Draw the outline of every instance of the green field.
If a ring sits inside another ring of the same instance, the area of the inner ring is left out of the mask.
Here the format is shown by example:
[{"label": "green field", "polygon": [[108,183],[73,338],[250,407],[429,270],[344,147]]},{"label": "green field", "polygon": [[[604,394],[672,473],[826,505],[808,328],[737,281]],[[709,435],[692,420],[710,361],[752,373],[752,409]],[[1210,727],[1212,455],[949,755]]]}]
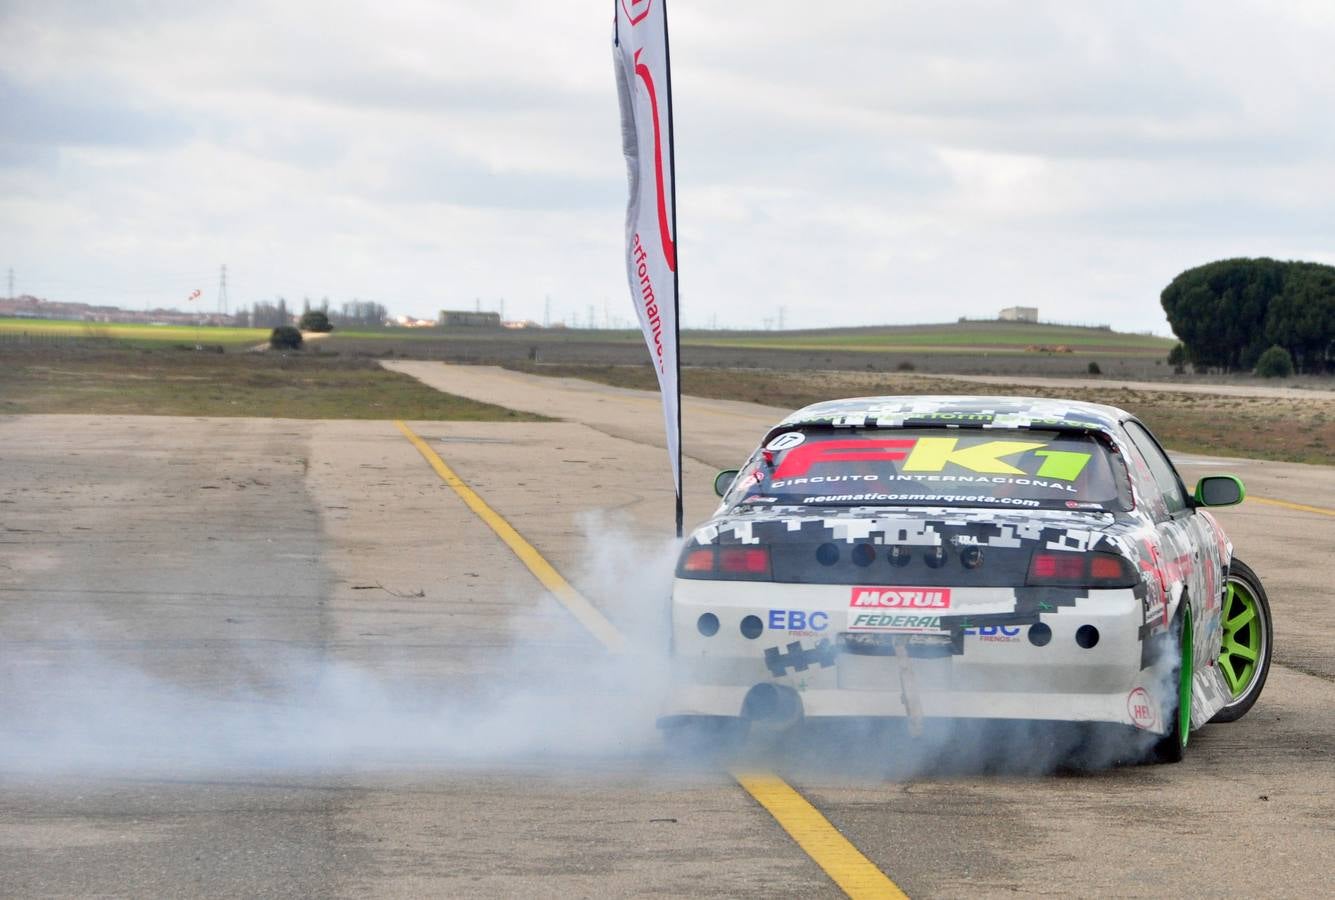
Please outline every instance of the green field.
[{"label": "green field", "polygon": [[[812,351],[841,350],[876,352],[954,353],[981,350],[998,353],[1051,352],[1056,348],[1137,356],[1165,356],[1175,341],[1150,335],[1122,333],[1100,328],[1009,322],[966,322],[922,325],[886,326],[788,331],[743,331],[687,330],[682,333],[683,345]],[[0,318],[0,341],[15,341],[26,337],[74,340],[113,340],[146,347],[158,344],[203,344],[233,347],[261,344],[268,340],[269,329],[166,325],[91,323],[56,320]],[[369,341],[374,343],[403,342],[409,345],[447,341],[470,341],[636,343],[642,340],[639,330],[561,329],[487,330],[384,328],[337,329],[329,338],[331,349],[347,341]]]},{"label": "green field", "polygon": [[1176,341],[1151,335],[1123,333],[1101,328],[1012,322],[964,322],[927,325],[893,326],[773,332],[686,332],[682,341],[687,344],[778,349],[886,351],[901,348],[918,352],[954,352],[977,349],[1002,352],[1024,352],[1031,347],[1047,350],[1058,347],[1130,354],[1165,355]]},{"label": "green field", "polygon": [[[846,350],[876,352],[903,351],[956,353],[983,350],[1001,353],[1052,352],[1060,346],[1076,351],[1135,356],[1165,356],[1176,341],[1155,335],[1124,333],[1103,328],[1011,322],[967,322],[938,324],[782,331],[683,330],[682,345],[787,350]],[[417,342],[442,341],[508,341],[536,343],[637,343],[643,340],[639,330],[565,329],[453,329],[385,329],[334,332],[330,340],[399,340]]]},{"label": "green field", "polygon": [[271,329],[170,325],[99,323],[58,320],[15,318],[0,318],[0,341],[21,341],[24,336],[73,340],[114,341],[135,344],[172,344],[253,345],[267,342]]},{"label": "green field", "polygon": [[374,419],[508,421],[539,421],[543,418],[437,391],[412,378],[386,370],[373,360],[304,353],[211,353],[160,346],[147,350],[114,342],[105,344],[23,345],[0,343],[0,414],[137,414],[183,416],[237,416],[311,419]]}]

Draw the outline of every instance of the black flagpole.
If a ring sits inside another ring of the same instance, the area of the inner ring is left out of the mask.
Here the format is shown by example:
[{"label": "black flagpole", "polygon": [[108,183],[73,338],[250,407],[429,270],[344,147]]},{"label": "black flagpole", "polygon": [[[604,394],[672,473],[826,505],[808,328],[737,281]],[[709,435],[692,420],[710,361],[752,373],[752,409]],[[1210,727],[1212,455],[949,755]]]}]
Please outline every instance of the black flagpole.
[{"label": "black flagpole", "polygon": [[666,0],[661,0],[663,6],[665,74],[666,80],[669,139],[669,170],[671,174],[671,224],[676,266],[674,273],[674,339],[676,370],[676,410],[677,416],[676,493],[675,517],[677,538],[683,537],[683,502],[684,474],[682,470],[681,355],[680,330],[680,308],[679,285],[680,238],[677,223],[676,177],[675,164],[675,126],[673,120],[672,85]]}]

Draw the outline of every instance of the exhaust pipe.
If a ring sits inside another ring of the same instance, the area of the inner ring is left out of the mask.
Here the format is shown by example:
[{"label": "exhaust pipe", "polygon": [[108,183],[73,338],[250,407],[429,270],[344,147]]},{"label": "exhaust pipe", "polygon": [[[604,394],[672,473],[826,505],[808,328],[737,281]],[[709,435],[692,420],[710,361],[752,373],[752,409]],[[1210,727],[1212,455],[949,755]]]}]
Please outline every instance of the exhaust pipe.
[{"label": "exhaust pipe", "polygon": [[755,724],[760,724],[777,729],[785,728],[797,723],[803,716],[802,702],[799,694],[789,687],[767,683],[758,683],[749,690],[743,701],[742,716]]}]

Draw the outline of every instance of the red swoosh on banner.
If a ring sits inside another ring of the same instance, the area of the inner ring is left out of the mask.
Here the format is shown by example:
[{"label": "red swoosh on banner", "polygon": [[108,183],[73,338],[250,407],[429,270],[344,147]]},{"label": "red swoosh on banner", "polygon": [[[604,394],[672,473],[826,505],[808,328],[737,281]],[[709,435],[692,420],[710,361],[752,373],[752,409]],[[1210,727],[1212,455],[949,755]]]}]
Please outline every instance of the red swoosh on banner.
[{"label": "red swoosh on banner", "polygon": [[622,0],[621,4],[624,11],[631,26],[635,26],[649,14],[651,6],[651,0],[631,0],[631,7],[643,2],[645,8],[637,15],[633,14],[627,5],[626,0]]},{"label": "red swoosh on banner", "polygon": [[660,123],[657,100],[651,72],[647,66],[638,61],[642,49],[635,51],[634,58],[636,75],[644,81],[650,101],[654,132],[654,163],[657,198],[657,211],[663,252],[668,268],[675,273],[675,245],[669,227],[664,183]]}]

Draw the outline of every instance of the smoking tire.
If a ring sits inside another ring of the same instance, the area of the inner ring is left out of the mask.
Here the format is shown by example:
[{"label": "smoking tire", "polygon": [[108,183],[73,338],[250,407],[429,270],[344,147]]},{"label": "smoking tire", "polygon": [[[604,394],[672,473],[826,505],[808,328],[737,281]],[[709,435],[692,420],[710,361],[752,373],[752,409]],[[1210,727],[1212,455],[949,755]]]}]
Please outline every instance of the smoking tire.
[{"label": "smoking tire", "polygon": [[1172,633],[1173,642],[1180,648],[1177,663],[1173,670],[1171,682],[1175,689],[1172,694],[1164,697],[1161,703],[1169,727],[1167,733],[1156,741],[1151,751],[1151,761],[1158,763],[1176,763],[1184,760],[1190,736],[1191,722],[1193,651],[1194,644],[1190,604],[1183,596],[1180,614],[1175,618]]},{"label": "smoking tire", "polygon": [[1218,664],[1233,697],[1210,721],[1222,723],[1235,721],[1247,713],[1259,697],[1265,684],[1272,655],[1272,622],[1268,598],[1259,578],[1246,564],[1235,558],[1230,566],[1222,612],[1223,640]]}]

